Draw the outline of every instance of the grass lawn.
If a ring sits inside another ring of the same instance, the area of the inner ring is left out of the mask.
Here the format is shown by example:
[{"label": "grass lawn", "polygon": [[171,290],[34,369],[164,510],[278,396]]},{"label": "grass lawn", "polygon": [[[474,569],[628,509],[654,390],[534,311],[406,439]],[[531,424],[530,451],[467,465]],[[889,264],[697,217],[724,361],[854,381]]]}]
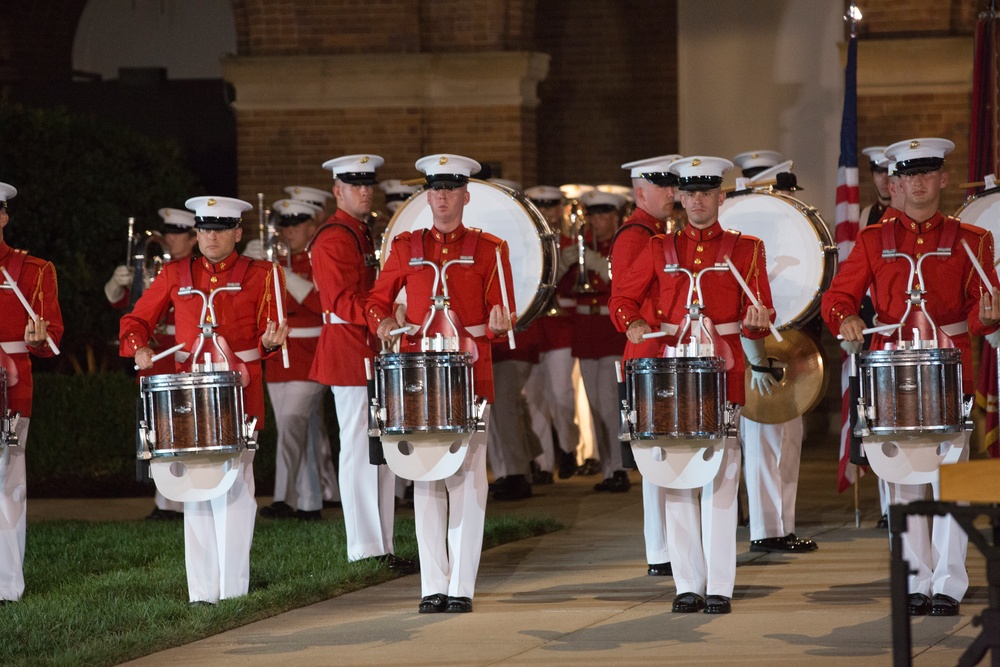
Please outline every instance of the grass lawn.
[{"label": "grass lawn", "polygon": [[[22,601],[0,607],[0,665],[110,665],[183,644],[283,612],[392,579],[396,576],[379,564],[346,561],[344,529],[342,521],[303,522],[257,520],[252,551],[250,593],[244,597],[222,601],[217,607],[188,608],[184,558],[182,522],[46,522],[29,526],[25,568],[26,592]],[[552,531],[561,527],[553,520],[501,516],[487,519],[484,548]],[[397,554],[415,559],[417,550],[412,520],[398,520],[394,539]]]}]

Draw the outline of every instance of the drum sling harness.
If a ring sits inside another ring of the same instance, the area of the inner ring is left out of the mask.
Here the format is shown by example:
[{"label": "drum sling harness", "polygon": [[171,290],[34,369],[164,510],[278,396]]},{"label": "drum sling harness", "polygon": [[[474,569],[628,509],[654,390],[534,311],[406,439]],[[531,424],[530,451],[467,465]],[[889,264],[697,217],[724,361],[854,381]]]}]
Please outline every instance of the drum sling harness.
[{"label": "drum sling harness", "polygon": [[[960,226],[960,221],[950,216],[945,216],[942,231],[937,251],[951,251],[955,243]],[[891,218],[882,224],[882,245],[883,253],[887,252],[896,253],[897,249],[895,233],[897,218]],[[890,257],[882,259],[886,262],[894,262],[896,258]],[[947,257],[938,257],[938,261],[945,261]]]},{"label": "drum sling harness", "polygon": [[[340,227],[348,231],[357,244],[358,250],[362,256],[366,267],[379,267],[379,262],[374,253],[365,253],[364,246],[361,235],[353,228],[345,223],[328,221],[319,227],[307,245],[306,251],[310,253],[311,260],[311,250],[315,242],[324,231],[336,227]],[[365,240],[371,245],[373,245],[371,239],[365,236]]]},{"label": "drum sling harness", "polygon": [[[477,228],[467,227],[463,242],[460,260],[474,260],[477,246],[483,231]],[[417,261],[421,262],[425,261],[424,242],[428,229],[422,229],[419,234],[415,233],[411,234],[410,245],[410,261]],[[485,325],[480,325],[484,330],[477,335],[475,325],[471,326],[463,324],[467,333],[473,338],[485,336]],[[442,282],[446,279],[442,274]]]},{"label": "drum sling harness", "polygon": [[[250,257],[240,255],[234,263],[231,276],[228,284],[232,285],[235,284],[241,285],[253,261]],[[188,262],[183,262],[180,267],[179,286],[180,289],[189,288],[193,288],[193,283],[192,266],[196,260],[193,256]],[[181,298],[193,298],[192,294]],[[281,287],[276,285],[275,290]],[[240,352],[235,355],[239,357]],[[241,357],[240,361],[244,361]]]},{"label": "drum sling harness", "polygon": [[[18,283],[24,264],[28,255],[27,251],[12,248],[6,268],[14,283]],[[27,346],[23,339],[12,341],[0,341],[0,345],[4,345],[7,349],[0,349],[0,364],[7,365],[5,358],[6,353],[14,354],[17,353],[27,353]],[[16,372],[12,377],[10,373],[8,376],[8,386],[13,386],[17,381]],[[0,275],[0,286],[5,283]],[[8,365],[13,369],[13,361]]]}]

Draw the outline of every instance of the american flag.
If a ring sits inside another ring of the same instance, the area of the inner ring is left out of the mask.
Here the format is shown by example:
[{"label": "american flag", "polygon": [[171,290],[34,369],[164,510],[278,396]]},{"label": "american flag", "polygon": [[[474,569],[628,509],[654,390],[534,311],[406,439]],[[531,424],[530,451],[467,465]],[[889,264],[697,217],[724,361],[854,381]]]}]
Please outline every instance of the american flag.
[{"label": "american flag", "polygon": [[[857,83],[856,79],[857,39],[852,29],[847,55],[844,102],[842,120],[836,196],[836,208],[834,234],[840,261],[844,261],[853,247],[859,231],[859,180],[857,146]],[[838,473],[838,488],[841,493],[853,484],[857,475],[857,467],[850,462],[848,415],[851,408],[847,380],[846,362],[842,376],[843,403],[842,408],[842,427],[840,443],[840,457]]]}]

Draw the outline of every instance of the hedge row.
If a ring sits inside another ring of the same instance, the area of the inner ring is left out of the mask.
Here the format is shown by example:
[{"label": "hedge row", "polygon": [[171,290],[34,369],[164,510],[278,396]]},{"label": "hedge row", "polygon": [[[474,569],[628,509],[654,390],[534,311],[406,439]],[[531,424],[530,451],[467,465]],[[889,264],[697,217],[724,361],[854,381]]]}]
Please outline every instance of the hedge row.
[{"label": "hedge row", "polygon": [[[119,497],[153,495],[153,486],[135,482],[136,407],[139,391],[136,379],[122,371],[76,375],[35,373],[34,403],[26,455],[29,494],[33,497]],[[265,392],[266,426],[259,436],[260,447],[253,462],[258,496],[273,493],[276,434],[273,413]],[[326,415],[333,439],[337,432],[331,396],[327,391]]]}]

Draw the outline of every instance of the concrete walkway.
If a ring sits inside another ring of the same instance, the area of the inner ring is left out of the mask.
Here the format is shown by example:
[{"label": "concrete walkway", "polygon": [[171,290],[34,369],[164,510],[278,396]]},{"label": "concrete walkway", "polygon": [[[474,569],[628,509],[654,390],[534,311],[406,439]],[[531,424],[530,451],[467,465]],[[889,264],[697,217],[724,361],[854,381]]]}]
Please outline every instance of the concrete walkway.
[{"label": "concrete walkway", "polygon": [[[748,529],[739,529],[740,551],[732,615],[672,614],[669,607],[676,592],[671,578],[646,577],[639,486],[622,495],[597,494],[590,489],[596,478],[577,478],[538,488],[532,500],[488,506],[491,514],[515,513],[553,516],[567,529],[484,552],[472,615],[421,615],[415,612],[420,596],[419,576],[410,576],[304,608],[129,663],[142,666],[239,664],[243,667],[284,665],[556,665],[769,664],[819,664],[888,665],[892,660],[886,531],[876,529],[875,477],[867,477],[862,484],[863,527],[855,529],[852,494],[836,495],[833,455],[823,451],[823,461],[806,453],[800,486],[798,535],[817,539],[819,551],[796,556],[750,553]],[[919,618],[912,623],[915,665],[954,664],[979,630],[970,624],[986,603],[984,559],[973,547],[968,558],[971,586],[958,618]],[[87,501],[86,516],[94,518],[98,503],[121,518],[137,518],[150,511],[150,500]],[[30,503],[31,521],[72,516],[83,503],[38,500]],[[325,511],[327,520],[337,520],[337,512]]]}]

